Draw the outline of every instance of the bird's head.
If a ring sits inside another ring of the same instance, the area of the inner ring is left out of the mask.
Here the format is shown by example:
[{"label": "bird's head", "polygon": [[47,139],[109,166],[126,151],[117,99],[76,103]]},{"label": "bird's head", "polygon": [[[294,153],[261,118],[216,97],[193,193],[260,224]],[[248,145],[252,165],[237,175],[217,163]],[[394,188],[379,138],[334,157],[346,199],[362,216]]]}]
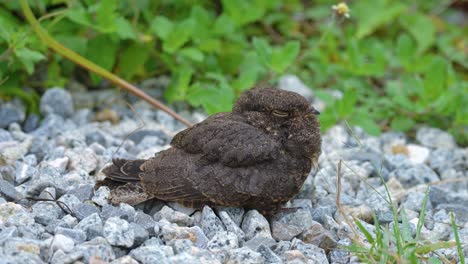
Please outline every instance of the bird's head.
[{"label": "bird's head", "polygon": [[276,138],[282,142],[286,150],[306,156],[310,156],[314,153],[320,153],[321,144],[320,133],[320,125],[317,117],[320,113],[314,108],[310,104],[305,98],[298,94],[293,92],[278,89],[266,88],[254,88],[243,93],[236,102],[233,108],[233,113],[240,114],[246,118],[248,123],[263,130],[272,137]]},{"label": "bird's head", "polygon": [[278,89],[268,88],[254,88],[243,93],[237,101],[232,112],[241,114],[247,117],[252,124],[266,129],[267,130],[274,128],[285,127],[289,128],[296,120],[307,120],[316,121],[316,116],[320,113],[315,109],[313,108],[305,98],[298,94],[293,92]]}]

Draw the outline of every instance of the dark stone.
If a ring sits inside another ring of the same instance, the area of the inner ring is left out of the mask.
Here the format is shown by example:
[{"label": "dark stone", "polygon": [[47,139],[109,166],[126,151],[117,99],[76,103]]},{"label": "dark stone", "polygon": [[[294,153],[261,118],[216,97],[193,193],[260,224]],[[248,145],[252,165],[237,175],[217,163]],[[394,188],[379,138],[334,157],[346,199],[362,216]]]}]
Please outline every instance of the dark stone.
[{"label": "dark stone", "polygon": [[25,133],[29,133],[36,129],[38,127],[39,123],[40,120],[38,115],[34,114],[29,114],[24,122],[23,126],[23,130]]},{"label": "dark stone", "polygon": [[161,139],[162,140],[162,144],[164,144],[167,142],[168,138],[167,134],[164,131],[160,130],[140,130],[129,135],[128,139],[132,140],[136,145],[140,143],[144,138],[148,136],[157,137]]},{"label": "dark stone", "polygon": [[0,110],[0,128],[8,128],[8,126],[12,123],[20,123],[22,122],[24,117],[24,113],[18,109],[16,109],[8,107],[1,107]]},{"label": "dark stone", "polygon": [[106,146],[106,140],[102,133],[98,131],[94,131],[94,132],[87,133],[85,136],[85,140],[88,146],[92,144],[93,143],[98,143],[103,146]]},{"label": "dark stone", "polygon": [[18,192],[16,190],[14,186],[10,183],[9,182],[2,179],[0,179],[0,194],[8,201],[13,202],[18,200],[22,198],[22,195]]}]

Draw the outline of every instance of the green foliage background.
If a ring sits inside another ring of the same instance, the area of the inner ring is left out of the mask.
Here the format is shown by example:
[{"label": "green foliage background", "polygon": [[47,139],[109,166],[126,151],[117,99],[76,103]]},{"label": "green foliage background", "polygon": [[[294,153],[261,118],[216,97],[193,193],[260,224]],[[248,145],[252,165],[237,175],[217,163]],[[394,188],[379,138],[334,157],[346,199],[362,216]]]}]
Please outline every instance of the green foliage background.
[{"label": "green foliage background", "polygon": [[[213,1],[173,0],[100,0],[37,0],[29,2],[44,28],[61,43],[103,67],[133,82],[154,76],[171,75],[171,83],[164,95],[169,102],[185,101],[210,113],[230,110],[234,99],[243,91],[260,82],[274,83],[284,73],[297,74],[328,106],[320,117],[324,130],[339,121],[346,120],[352,125],[359,125],[372,135],[390,129],[412,133],[419,123],[439,127],[453,133],[461,145],[468,145],[468,92],[467,71],[468,65],[467,14],[453,1],[425,1],[362,0],[349,2],[350,20],[333,13],[331,6],[338,3],[333,1],[229,0]],[[8,0],[0,2],[0,97],[19,97],[26,101],[31,112],[37,109],[38,94],[48,87],[67,85],[70,80],[77,79],[90,87],[98,87],[101,82],[99,77],[79,70],[77,66],[48,50],[35,35],[24,19],[18,1]],[[330,94],[329,89],[342,90],[343,98],[337,98]]]}]

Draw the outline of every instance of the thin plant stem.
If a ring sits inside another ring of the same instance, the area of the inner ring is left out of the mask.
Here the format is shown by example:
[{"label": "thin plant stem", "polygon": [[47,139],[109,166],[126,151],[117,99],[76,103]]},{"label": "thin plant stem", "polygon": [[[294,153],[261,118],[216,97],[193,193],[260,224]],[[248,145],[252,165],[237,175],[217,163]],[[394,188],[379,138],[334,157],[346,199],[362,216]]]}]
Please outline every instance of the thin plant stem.
[{"label": "thin plant stem", "polygon": [[174,118],[184,124],[190,127],[193,124],[157,100],[151,97],[144,92],[133,85],[96,64],[86,59],[77,53],[65,47],[48,34],[47,31],[42,28],[32,12],[28,3],[27,0],[20,0],[21,6],[24,14],[27,20],[31,25],[35,32],[44,44],[57,53],[86,69],[108,80],[115,85],[124,89],[147,102],[154,107],[159,109],[167,113]]}]

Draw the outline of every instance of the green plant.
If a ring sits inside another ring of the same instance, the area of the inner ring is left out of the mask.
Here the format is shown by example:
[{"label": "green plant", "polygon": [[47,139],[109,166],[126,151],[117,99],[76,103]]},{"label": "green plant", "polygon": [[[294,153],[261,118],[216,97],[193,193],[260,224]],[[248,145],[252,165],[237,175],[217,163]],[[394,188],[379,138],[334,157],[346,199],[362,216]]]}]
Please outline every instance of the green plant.
[{"label": "green plant", "polygon": [[346,248],[360,258],[363,262],[378,263],[419,263],[426,260],[430,263],[442,263],[443,256],[436,257],[432,256],[436,250],[446,248],[451,248],[457,245],[455,241],[447,241],[431,242],[425,241],[420,238],[421,229],[424,222],[425,210],[427,202],[429,187],[427,189],[422,208],[420,214],[415,235],[413,236],[411,232],[411,228],[406,215],[405,209],[401,208],[400,213],[394,212],[394,217],[403,219],[401,224],[394,224],[392,228],[380,225],[376,217],[374,215],[375,235],[373,235],[361,224],[360,220],[355,219],[355,223],[358,228],[364,235],[369,244],[368,246],[355,243]]},{"label": "green plant", "polygon": [[[440,241],[436,242],[426,241],[421,238],[421,233],[424,223],[427,205],[429,197],[430,185],[428,185],[426,189],[414,235],[412,234],[410,225],[404,207],[398,208],[394,202],[391,193],[379,167],[373,163],[375,169],[385,190],[385,196],[381,194],[373,187],[368,186],[374,191],[388,204],[392,213],[393,221],[391,226],[382,226],[375,215],[373,215],[375,230],[375,234],[371,234],[371,232],[365,228],[360,219],[354,218],[352,222],[347,215],[346,210],[342,207],[340,202],[341,190],[341,168],[342,162],[340,159],[337,169],[338,174],[337,189],[337,196],[336,201],[339,211],[343,216],[346,222],[353,232],[353,236],[351,236],[352,244],[349,246],[343,247],[366,263],[448,263],[444,256],[437,254],[436,250],[457,247],[460,261],[464,263],[464,257],[458,231],[453,214],[451,212],[451,221],[455,237],[455,241]],[[351,134],[358,143],[361,149],[363,146],[360,140],[356,135],[347,122],[346,124]],[[355,225],[362,235],[358,233],[354,225]],[[363,238],[367,239],[367,243],[364,242]],[[355,175],[355,171],[351,170]]]},{"label": "green plant", "polygon": [[[461,145],[468,144],[466,129],[468,123],[466,105],[468,101],[466,30],[453,18],[458,11],[451,1],[415,1],[365,0],[352,2],[349,20],[341,17],[330,8],[336,1],[324,0],[311,2],[271,0],[208,1],[204,0],[118,1],[43,0],[30,3],[43,28],[63,45],[124,79],[134,82],[154,76],[170,75],[171,83],[164,95],[169,102],[185,101],[210,113],[229,110],[235,97],[245,90],[260,82],[274,83],[284,73],[295,73],[316,91],[317,96],[329,105],[320,117],[324,131],[340,120],[361,126],[371,135],[387,129],[411,132],[421,124],[439,127],[453,133]],[[103,86],[100,77],[92,73],[82,73],[72,63],[53,53],[33,34],[29,25],[24,19],[18,1],[5,1],[0,4],[0,53],[0,96],[23,97],[33,111],[39,94],[50,86],[65,86],[74,78],[91,88]],[[329,95],[329,88],[343,92],[342,98]]]}]

